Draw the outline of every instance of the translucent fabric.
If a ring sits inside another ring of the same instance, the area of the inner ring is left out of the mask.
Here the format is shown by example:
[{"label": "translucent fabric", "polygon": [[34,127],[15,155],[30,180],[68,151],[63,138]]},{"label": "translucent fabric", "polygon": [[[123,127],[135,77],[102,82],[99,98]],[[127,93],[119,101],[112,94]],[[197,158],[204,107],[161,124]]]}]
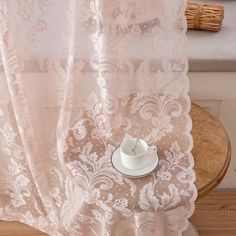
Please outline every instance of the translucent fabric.
[{"label": "translucent fabric", "polygon": [[[188,225],[188,219],[192,214],[196,197],[195,176],[193,169],[191,126],[191,120],[188,113],[191,105],[188,95],[189,83],[186,75],[188,67],[186,49],[186,20],[184,14],[186,6],[185,0],[31,0],[0,0],[0,46],[2,60],[0,78],[0,219],[21,221],[51,235],[116,235],[158,235],[179,236]],[[128,178],[115,171],[111,164],[111,153],[123,140],[134,136],[137,126],[142,123],[144,127],[142,138],[149,143],[157,145],[160,161],[156,170],[146,178],[132,179]]]}]

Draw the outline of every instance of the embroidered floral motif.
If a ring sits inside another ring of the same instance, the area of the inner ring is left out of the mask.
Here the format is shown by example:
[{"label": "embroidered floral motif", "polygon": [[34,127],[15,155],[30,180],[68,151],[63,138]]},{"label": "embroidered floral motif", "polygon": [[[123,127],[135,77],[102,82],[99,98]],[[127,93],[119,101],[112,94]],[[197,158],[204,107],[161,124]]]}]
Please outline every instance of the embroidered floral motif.
[{"label": "embroidered floral motif", "polygon": [[[186,74],[187,70],[187,59],[185,53],[185,35],[186,25],[184,13],[186,4],[186,0],[80,0],[59,1],[43,0],[0,0],[0,48],[2,60],[0,66],[0,87],[4,93],[0,100],[0,219],[9,220],[19,220],[51,235],[59,236],[66,235],[76,236],[91,235],[120,235],[162,235],[175,236],[181,235],[188,222],[188,218],[192,212],[196,191],[194,184],[193,162],[189,148],[192,144],[189,127],[190,119],[187,113],[190,107]],[[158,146],[159,165],[152,174],[140,179],[131,179],[123,176],[113,168],[110,160],[112,153],[124,139],[135,136],[137,127],[141,123],[145,124],[141,137],[150,144],[154,144]]]}]

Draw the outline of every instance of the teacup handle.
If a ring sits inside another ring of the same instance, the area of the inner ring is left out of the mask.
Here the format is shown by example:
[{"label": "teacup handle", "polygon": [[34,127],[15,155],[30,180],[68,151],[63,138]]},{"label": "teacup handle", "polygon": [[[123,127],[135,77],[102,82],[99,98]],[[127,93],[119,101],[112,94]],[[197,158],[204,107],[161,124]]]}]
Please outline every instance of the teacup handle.
[{"label": "teacup handle", "polygon": [[156,151],[157,153],[157,149],[155,145],[149,145],[148,152],[149,153],[151,151],[155,153]]}]

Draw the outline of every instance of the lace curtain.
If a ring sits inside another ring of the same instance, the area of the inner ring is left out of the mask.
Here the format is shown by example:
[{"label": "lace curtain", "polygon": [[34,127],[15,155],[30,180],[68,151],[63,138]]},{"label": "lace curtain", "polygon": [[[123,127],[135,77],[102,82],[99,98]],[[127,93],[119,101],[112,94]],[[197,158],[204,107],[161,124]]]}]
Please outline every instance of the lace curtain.
[{"label": "lace curtain", "polygon": [[[186,6],[186,0],[58,0],[0,0],[0,47],[2,59],[0,77],[0,219],[21,221],[51,235],[163,235],[174,236],[181,235],[188,224],[188,219],[192,214],[196,197],[195,176],[193,169],[191,126],[191,120],[188,114],[191,104],[188,96],[189,82],[186,75],[188,67],[186,49],[186,22],[184,14]],[[125,139],[134,136],[136,128],[140,123],[144,123],[143,139],[149,143],[155,143],[158,147],[160,162],[154,173],[144,178],[136,179],[126,178],[113,169],[110,160],[112,151]]]}]

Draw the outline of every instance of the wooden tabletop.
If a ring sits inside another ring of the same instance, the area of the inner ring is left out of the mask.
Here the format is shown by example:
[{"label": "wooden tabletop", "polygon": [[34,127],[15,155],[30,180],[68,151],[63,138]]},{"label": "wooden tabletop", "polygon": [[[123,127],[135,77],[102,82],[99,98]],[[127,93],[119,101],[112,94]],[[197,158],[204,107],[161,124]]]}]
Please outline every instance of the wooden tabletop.
[{"label": "wooden tabletop", "polygon": [[[230,143],[226,132],[222,125],[213,117],[207,112],[200,107],[192,103],[192,109],[190,114],[192,118],[193,124],[192,134],[194,143],[193,154],[195,162],[195,170],[197,178],[196,183],[199,194],[201,196],[211,191],[214,187],[218,185],[223,178],[227,170],[230,160],[231,154]],[[0,235],[20,235],[43,236],[44,234],[26,225],[15,222],[10,222],[0,221]],[[214,204],[214,214],[222,214],[223,205],[225,206],[225,196],[222,200],[222,205],[218,211]],[[204,222],[204,229],[207,229],[209,222],[206,223],[202,218],[202,214],[197,218],[195,215],[194,220],[198,219],[199,222]],[[210,223],[214,225],[214,227],[210,225],[210,229],[214,229],[217,228],[215,223],[216,219],[215,218]],[[211,196],[208,198],[212,201],[207,201],[207,204],[213,204],[215,199]],[[207,207],[203,206],[205,211],[202,213],[206,214]],[[227,216],[233,220],[232,216],[227,213]],[[224,223],[221,217],[219,223]],[[232,202],[232,198],[228,198],[226,201],[229,200]],[[220,226],[223,230],[224,225],[220,224]],[[212,206],[209,210],[212,211]]]},{"label": "wooden tabletop", "polygon": [[231,147],[229,139],[227,134],[224,128],[217,119],[212,116],[206,111],[198,105],[192,104],[192,108],[190,114],[192,118],[193,124],[192,132],[193,140],[193,149],[192,153],[195,161],[196,184],[198,191],[199,197],[200,197],[209,192],[219,184],[225,175],[229,165],[231,156]]}]

